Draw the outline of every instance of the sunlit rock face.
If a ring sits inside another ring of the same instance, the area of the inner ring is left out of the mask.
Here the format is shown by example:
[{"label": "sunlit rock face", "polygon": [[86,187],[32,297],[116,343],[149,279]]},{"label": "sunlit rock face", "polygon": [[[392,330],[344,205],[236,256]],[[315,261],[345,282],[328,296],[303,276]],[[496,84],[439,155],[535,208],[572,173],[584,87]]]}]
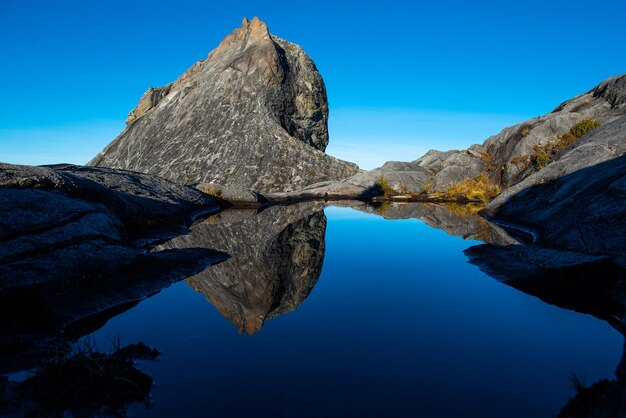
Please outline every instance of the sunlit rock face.
[{"label": "sunlit rock face", "polygon": [[[551,112],[506,128],[499,133],[488,138],[481,144],[475,144],[464,150],[437,151],[432,149],[416,160],[408,162],[391,161],[378,168],[358,174],[342,181],[313,185],[298,193],[294,197],[348,196],[353,197],[369,196],[376,193],[376,186],[382,177],[396,191],[409,193],[444,192],[460,182],[481,177],[500,187],[504,192],[491,205],[499,205],[524,188],[547,181],[564,174],[618,157],[626,152],[623,124],[626,119],[626,74],[607,79],[589,91],[564,102]],[[584,135],[572,144],[565,147],[551,156],[546,168],[540,169],[534,161],[536,150],[552,146],[578,123],[592,119],[601,122],[602,126]],[[286,199],[280,193],[277,198]],[[568,164],[557,164],[562,161]]]},{"label": "sunlit rock face", "polygon": [[263,192],[294,190],[319,181],[338,180],[354,175],[358,170],[357,166],[326,155],[324,151],[328,143],[328,105],[324,83],[313,62],[301,47],[271,35],[263,22],[256,18],[251,21],[244,19],[242,26],[226,37],[209,56],[193,65],[174,82],[164,87],[149,89],[129,116],[127,128],[89,164],[126,169],[155,174],[180,183],[212,182],[227,186],[236,186]]},{"label": "sunlit rock face", "polygon": [[156,249],[210,248],[230,254],[232,258],[185,280],[193,289],[204,294],[209,302],[215,306],[221,314],[235,324],[240,332],[252,334],[260,330],[265,320],[293,310],[306,298],[319,278],[325,253],[325,242],[326,218],[323,211],[323,205],[318,203],[302,203],[297,205],[271,207],[259,213],[252,210],[228,210],[195,225],[190,234],[176,237]]}]

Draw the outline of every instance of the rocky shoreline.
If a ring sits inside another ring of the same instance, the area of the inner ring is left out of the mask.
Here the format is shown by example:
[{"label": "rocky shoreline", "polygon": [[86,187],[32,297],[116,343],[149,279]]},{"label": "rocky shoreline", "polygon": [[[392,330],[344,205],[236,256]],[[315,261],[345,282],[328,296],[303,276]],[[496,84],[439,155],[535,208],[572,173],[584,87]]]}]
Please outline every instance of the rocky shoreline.
[{"label": "rocky shoreline", "polygon": [[[185,278],[243,332],[256,333],[266,320],[296,308],[308,295],[320,275],[325,251],[325,203],[344,204],[391,219],[417,218],[453,234],[485,242],[465,250],[469,261],[498,280],[555,305],[595,315],[625,333],[626,324],[626,75],[610,78],[589,91],[563,103],[548,114],[520,123],[464,150],[430,151],[413,162],[389,162],[369,172],[325,154],[328,138],[328,105],[323,81],[312,60],[298,46],[271,35],[264,22],[247,19],[212,52],[169,85],[147,91],[130,115],[126,129],[86,166],[64,165],[33,167],[0,163],[0,372],[26,369],[61,347],[66,350],[76,338],[152,294]],[[625,388],[622,365],[617,380],[603,390],[604,396],[617,397]]]}]

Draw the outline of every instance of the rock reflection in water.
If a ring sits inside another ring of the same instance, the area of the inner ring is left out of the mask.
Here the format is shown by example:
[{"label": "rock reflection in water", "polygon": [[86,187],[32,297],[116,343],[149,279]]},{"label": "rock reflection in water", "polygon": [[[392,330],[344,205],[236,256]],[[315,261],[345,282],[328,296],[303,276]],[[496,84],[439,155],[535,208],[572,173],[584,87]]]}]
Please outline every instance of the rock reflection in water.
[{"label": "rock reflection in water", "polygon": [[[235,324],[241,333],[253,334],[261,329],[265,320],[295,309],[310,293],[320,274],[324,258],[326,219],[323,211],[325,202],[304,202],[287,206],[273,206],[259,212],[251,209],[232,209],[219,213],[192,227],[191,234],[179,236],[161,245],[156,249],[209,248],[228,253],[232,258],[187,279],[187,283],[195,290],[205,295],[208,301],[216,307],[221,314]],[[496,225],[491,224],[476,214],[476,209],[458,205],[442,205],[415,203],[390,203],[383,207],[355,201],[332,202],[331,204],[350,207],[364,212],[381,215],[388,219],[400,219],[417,218],[430,226],[467,239],[479,239],[487,242],[510,243],[517,242]]]},{"label": "rock reflection in water", "polygon": [[[624,270],[618,267],[605,257],[599,257],[534,246],[505,246],[484,244],[469,248],[465,252],[470,262],[497,280],[527,294],[534,296],[547,303],[566,309],[592,315],[607,322],[622,334],[626,335],[625,317],[626,307],[626,275]],[[573,378],[573,383],[578,394],[564,406],[558,418],[590,417],[605,418],[626,416],[626,352],[622,357],[615,373],[615,379],[609,380],[605,379],[587,386],[577,378]]]},{"label": "rock reflection in water", "polygon": [[274,206],[258,212],[251,210],[228,210],[209,218],[193,227],[190,234],[177,237],[160,246],[159,249],[205,247],[225,252],[231,255],[230,259],[187,279],[187,283],[195,290],[204,294],[223,316],[235,324],[241,333],[253,334],[261,329],[265,320],[293,310],[308,296],[320,276],[325,250],[324,237],[327,226],[322,203],[307,202],[289,206]]},{"label": "rock reflection in water", "polygon": [[462,237],[464,239],[471,239],[489,243],[510,244],[515,244],[519,242],[497,225],[490,223],[478,214],[479,207],[452,203],[448,204],[441,204],[410,202],[384,202],[377,205],[361,203],[363,204],[350,203],[353,208],[364,212],[377,214],[389,220],[406,219],[416,219],[420,220],[430,227],[442,230],[450,235]]}]

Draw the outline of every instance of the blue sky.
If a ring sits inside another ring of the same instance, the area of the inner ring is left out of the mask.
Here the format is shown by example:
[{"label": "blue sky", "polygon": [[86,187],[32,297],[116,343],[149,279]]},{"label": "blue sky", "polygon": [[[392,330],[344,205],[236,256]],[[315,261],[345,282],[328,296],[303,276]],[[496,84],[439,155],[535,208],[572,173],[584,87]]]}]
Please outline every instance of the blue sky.
[{"label": "blue sky", "polygon": [[85,163],[122,130],[125,117],[148,87],[170,83],[196,61],[205,57],[244,17],[260,16],[274,34],[303,46],[316,63],[326,83],[329,98],[331,142],[327,152],[371,168],[389,159],[413,160],[430,148],[447,149],[465,147],[524,119],[549,112],[561,102],[587,90],[609,76],[626,73],[626,1],[504,2],[301,2],[200,2],[118,1],[96,2],[1,0],[0,5],[0,73],[2,88],[0,104],[0,161],[29,164],[62,162]]}]

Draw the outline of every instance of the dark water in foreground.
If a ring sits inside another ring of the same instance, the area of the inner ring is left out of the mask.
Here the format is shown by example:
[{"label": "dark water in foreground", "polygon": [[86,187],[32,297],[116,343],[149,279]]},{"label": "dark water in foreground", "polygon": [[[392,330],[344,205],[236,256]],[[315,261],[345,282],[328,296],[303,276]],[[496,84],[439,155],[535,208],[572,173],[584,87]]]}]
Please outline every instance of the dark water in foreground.
[{"label": "dark water in foreground", "polygon": [[[462,250],[481,242],[453,236],[418,219],[392,220],[346,208],[306,208],[301,211],[273,207],[257,215],[244,212],[235,216],[226,215],[170,245],[175,246],[211,245],[232,255],[232,259],[158,293],[115,318],[92,335],[100,349],[108,349],[111,337],[119,336],[123,344],[143,342],[163,352],[158,362],[140,362],[138,367],[154,378],[150,408],[136,404],[129,413],[138,416],[292,417],[553,417],[575,394],[570,378],[574,372],[589,384],[603,378],[611,378],[622,353],[623,337],[606,323],[591,316],[552,306],[499,282],[469,264]],[[456,225],[446,230],[463,229],[468,225]]]}]

